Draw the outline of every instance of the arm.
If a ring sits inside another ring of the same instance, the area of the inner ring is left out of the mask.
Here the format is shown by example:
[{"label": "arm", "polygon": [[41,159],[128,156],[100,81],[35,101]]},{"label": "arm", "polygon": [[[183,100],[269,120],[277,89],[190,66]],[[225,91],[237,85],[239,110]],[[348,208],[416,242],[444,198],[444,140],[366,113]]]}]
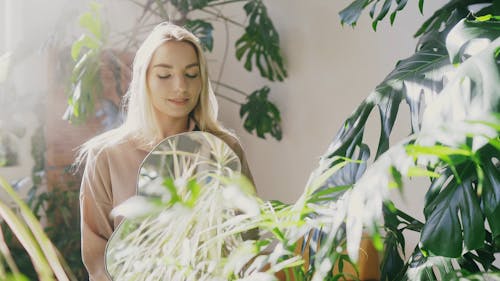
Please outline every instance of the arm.
[{"label": "arm", "polygon": [[245,153],[238,139],[230,135],[226,134],[222,135],[218,135],[235,153],[239,158],[241,163],[241,172],[244,176],[248,178],[254,187],[255,189],[255,183],[249,167]]},{"label": "arm", "polygon": [[81,227],[81,232],[82,260],[89,273],[90,280],[100,281],[109,279],[105,270],[104,253],[107,241],[113,231],[113,223],[109,218],[109,214],[112,208],[112,197],[108,163],[106,153],[102,152],[94,159],[93,155],[88,156],[82,181],[80,193]]},{"label": "arm", "polygon": [[241,170],[242,174],[246,176],[252,183],[255,189],[255,183],[248,164],[245,153],[241,146],[239,142],[238,143],[238,150],[236,150],[236,152],[241,162]]}]

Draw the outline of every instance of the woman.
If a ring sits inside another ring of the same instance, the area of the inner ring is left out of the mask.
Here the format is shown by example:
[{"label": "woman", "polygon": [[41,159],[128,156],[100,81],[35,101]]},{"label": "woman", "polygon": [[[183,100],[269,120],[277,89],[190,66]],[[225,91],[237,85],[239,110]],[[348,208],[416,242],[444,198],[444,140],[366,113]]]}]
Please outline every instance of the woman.
[{"label": "woman", "polygon": [[185,29],[169,23],[163,23],[156,26],[137,51],[134,61],[132,79],[127,97],[127,116],[125,122],[119,127],[96,137],[85,143],[80,151],[77,162],[82,162],[85,157],[86,162],[80,195],[82,242],[82,258],[90,276],[90,280],[108,280],[104,262],[104,252],[107,241],[120,222],[121,218],[109,218],[112,209],[136,193],[137,174],[142,161],[153,147],[164,138],[180,133],[195,130],[210,132],[225,141],[239,156],[242,164],[242,173],[252,180],[244,153],[237,139],[223,128],[216,120],[217,110],[217,103],[209,82],[206,61],[198,38]]}]

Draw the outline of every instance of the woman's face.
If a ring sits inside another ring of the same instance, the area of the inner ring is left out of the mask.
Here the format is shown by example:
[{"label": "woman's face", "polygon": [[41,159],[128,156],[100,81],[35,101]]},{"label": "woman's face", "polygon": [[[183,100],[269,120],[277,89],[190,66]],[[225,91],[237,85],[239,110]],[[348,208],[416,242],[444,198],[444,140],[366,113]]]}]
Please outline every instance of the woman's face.
[{"label": "woman's face", "polygon": [[147,71],[147,84],[151,100],[156,114],[160,122],[165,122],[174,121],[187,118],[188,114],[193,110],[198,101],[201,89],[201,84],[200,70],[198,58],[194,48],[190,43],[181,41],[167,41],[157,48],[153,55]]}]

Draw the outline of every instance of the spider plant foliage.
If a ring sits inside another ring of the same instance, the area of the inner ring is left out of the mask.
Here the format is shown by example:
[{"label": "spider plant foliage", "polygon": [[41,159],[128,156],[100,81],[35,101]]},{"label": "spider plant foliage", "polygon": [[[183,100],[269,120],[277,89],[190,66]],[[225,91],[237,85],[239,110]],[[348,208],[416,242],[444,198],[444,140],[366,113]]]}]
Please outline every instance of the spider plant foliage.
[{"label": "spider plant foliage", "polygon": [[[0,200],[0,216],[14,234],[29,255],[40,280],[48,281],[59,280],[77,280],[64,259],[50,240],[45,233],[40,223],[29,207],[19,196],[11,185],[4,179],[0,176],[0,186],[7,196],[7,199],[13,203],[17,212],[13,210],[6,202]],[[0,228],[0,257],[2,261],[0,264],[0,276],[1,280],[23,281],[28,279],[18,268],[5,241],[2,228]]]},{"label": "spider plant foliage", "polygon": [[[348,213],[346,224],[348,248],[351,240],[358,244],[362,223],[378,240],[380,230],[372,225],[384,219],[385,249],[381,267],[383,280],[420,279],[425,280],[457,278],[468,274],[482,272],[486,275],[499,269],[492,265],[495,259],[494,254],[500,251],[499,215],[500,211],[500,185],[498,180],[500,152],[499,138],[500,108],[500,21],[499,4],[491,1],[450,1],[425,22],[417,33],[420,38],[414,55],[397,63],[395,68],[346,121],[327,151],[323,159],[331,159],[339,156],[353,158],[361,148],[369,153],[363,142],[364,127],[373,107],[378,107],[381,118],[381,132],[374,163],[365,169],[359,164],[346,167],[335,174],[329,183],[346,182],[354,186],[342,195],[356,200],[357,206]],[[425,176],[431,179],[423,210],[426,222],[421,222],[398,209],[388,199],[389,187],[403,188],[403,177]],[[391,145],[389,139],[400,105],[404,99],[410,108],[412,134],[397,144]],[[355,1],[340,13],[343,22],[354,25],[362,11],[371,4],[371,16],[375,15],[377,1]],[[405,239],[403,233],[406,229],[420,233],[420,242],[413,255],[407,260],[404,256]],[[407,2],[386,0],[373,24],[385,17],[393,3],[395,6],[391,19]],[[349,219],[355,209],[359,217]],[[360,177],[359,171],[365,171]]]},{"label": "spider plant foliage", "polygon": [[[102,4],[92,2],[89,11],[80,16],[79,24],[85,32],[72,44],[71,56],[75,63],[73,68],[68,98],[68,106],[64,118],[72,123],[79,124],[96,114],[95,110],[97,105],[107,99],[103,94],[103,83],[101,75],[101,62],[104,52],[110,57],[113,68],[114,76],[117,81],[116,92],[121,98],[124,94],[120,86],[120,71],[130,67],[119,59],[120,52],[133,52],[140,44],[140,38],[157,23],[167,21],[183,26],[190,30],[200,39],[205,51],[212,52],[216,43],[213,36],[214,27],[211,22],[224,22],[227,30],[232,25],[242,28],[242,34],[235,42],[235,57],[242,62],[245,69],[251,73],[255,68],[262,77],[270,81],[282,81],[288,76],[281,52],[279,36],[262,0],[161,0],[131,1],[143,14],[129,31],[121,32],[110,32],[106,25],[101,19]],[[212,82],[217,85],[218,96],[239,105],[245,113],[240,115],[245,124],[244,128],[250,133],[256,132],[257,136],[261,138],[270,135],[279,141],[282,136],[279,109],[268,99],[267,94],[255,99],[255,93],[270,89],[266,86],[249,93],[218,80]],[[228,5],[239,3],[245,12],[247,19],[244,25],[225,16],[222,7]],[[119,112],[118,107],[107,111],[104,106],[105,115],[115,115]],[[216,41],[220,43],[231,39],[227,36]],[[221,64],[221,74],[225,64],[225,54]],[[230,41],[223,52],[227,53]],[[118,50],[116,46],[123,46],[123,50]],[[234,94],[242,96],[233,99]],[[258,111],[254,105],[259,105]],[[239,102],[243,98],[243,103]]]}]

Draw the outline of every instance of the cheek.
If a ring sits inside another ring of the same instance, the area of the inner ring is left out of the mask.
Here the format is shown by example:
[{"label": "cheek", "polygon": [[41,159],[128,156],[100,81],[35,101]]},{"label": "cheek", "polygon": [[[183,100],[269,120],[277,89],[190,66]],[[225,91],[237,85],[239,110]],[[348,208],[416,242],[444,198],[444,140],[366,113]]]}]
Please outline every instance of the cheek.
[{"label": "cheek", "polygon": [[199,97],[201,90],[201,81],[196,81],[198,82],[193,83],[192,91],[194,95],[197,95]]}]

